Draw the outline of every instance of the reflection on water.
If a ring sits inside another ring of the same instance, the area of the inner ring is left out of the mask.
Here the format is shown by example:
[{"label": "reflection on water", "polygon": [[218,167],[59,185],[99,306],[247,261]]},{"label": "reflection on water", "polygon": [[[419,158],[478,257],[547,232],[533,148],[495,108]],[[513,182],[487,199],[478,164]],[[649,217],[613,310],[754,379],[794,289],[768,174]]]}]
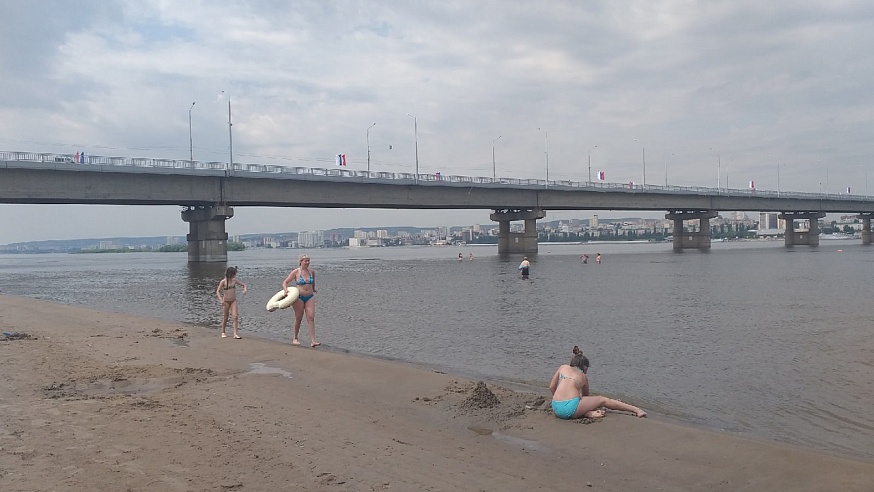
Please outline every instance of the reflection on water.
[{"label": "reflection on water", "polygon": [[[204,326],[210,326],[213,322],[214,312],[219,300],[215,297],[215,291],[219,283],[224,276],[228,265],[224,263],[186,263],[185,267],[187,270],[186,275],[187,287],[184,291],[182,300],[177,306],[179,310],[174,312],[186,312],[190,315],[184,321]],[[213,295],[205,296],[207,292]],[[229,318],[229,323],[233,321]]]},{"label": "reflection on water", "polygon": [[[615,395],[652,411],[695,424],[874,459],[873,422],[868,406],[874,395],[874,339],[869,335],[871,286],[867,274],[874,262],[874,248],[841,242],[842,253],[831,247],[783,249],[779,244],[717,243],[710,254],[670,252],[670,244],[599,245],[541,245],[541,254],[531,258],[531,279],[520,280],[517,257],[500,258],[491,247],[342,249],[310,251],[317,275],[316,326],[320,340],[342,351],[423,364],[477,378],[497,379],[543,391],[556,366],[569,360],[573,344],[581,346],[592,362],[590,376],[593,392]],[[0,255],[0,289],[9,293],[218,328],[221,310],[214,293],[227,264],[188,265],[186,253],[133,253],[121,255]],[[297,262],[298,250],[231,251],[229,264],[239,266],[238,277],[249,285],[249,293],[240,297],[241,333],[286,341],[291,337],[292,310],[266,311],[265,305]],[[604,255],[601,266],[591,261],[597,251]],[[583,252],[591,255],[589,264],[579,262]]]}]

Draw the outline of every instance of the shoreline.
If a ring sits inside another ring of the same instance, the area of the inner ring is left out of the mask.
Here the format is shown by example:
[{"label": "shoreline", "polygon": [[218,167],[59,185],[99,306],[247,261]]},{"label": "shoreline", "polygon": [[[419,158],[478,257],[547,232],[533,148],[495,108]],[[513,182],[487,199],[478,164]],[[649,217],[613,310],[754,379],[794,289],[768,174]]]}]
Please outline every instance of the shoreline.
[{"label": "shoreline", "polygon": [[240,340],[220,339],[214,329],[2,294],[0,298],[0,331],[30,334],[34,339],[0,341],[0,353],[8,365],[5,378],[0,378],[0,404],[4,409],[5,428],[0,429],[0,489],[25,491],[63,488],[73,490],[289,490],[577,490],[588,485],[604,490],[668,489],[673,490],[869,490],[874,474],[873,462],[672,423],[661,417],[642,419],[615,412],[590,425],[556,419],[548,410],[548,399],[507,389],[500,383],[484,384],[403,361],[384,360],[343,351],[312,349],[252,336]]},{"label": "shoreline", "polygon": [[[324,352],[400,365],[404,367],[441,374],[470,381],[484,381],[489,387],[496,386],[527,396],[532,395],[530,399],[542,396],[549,400],[548,380],[539,386],[533,381],[506,379],[499,379],[491,376],[442,365],[421,363],[400,358],[357,352],[350,349],[333,347],[328,343],[323,343],[319,349]],[[777,440],[764,435],[757,435],[722,429],[706,423],[693,421],[678,415],[665,413],[660,408],[642,404],[647,414],[647,419],[663,422],[680,427],[720,435],[731,436],[756,442],[798,449],[808,449],[802,444]],[[840,459],[874,463],[874,459],[860,453],[855,454],[820,448],[810,448],[811,452]],[[247,337],[291,347],[290,339],[267,337],[260,333],[252,332]],[[170,320],[170,321],[206,330],[218,329],[217,326],[208,326]],[[625,401],[623,397],[607,391],[600,391],[596,394]],[[628,401],[634,404],[633,396],[629,396]]]}]

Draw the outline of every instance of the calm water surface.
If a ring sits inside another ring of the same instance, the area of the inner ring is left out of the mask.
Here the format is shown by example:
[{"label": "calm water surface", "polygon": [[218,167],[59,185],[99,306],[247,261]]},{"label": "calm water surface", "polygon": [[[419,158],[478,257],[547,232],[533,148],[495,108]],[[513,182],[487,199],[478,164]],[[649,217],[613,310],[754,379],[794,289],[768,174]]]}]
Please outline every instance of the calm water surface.
[{"label": "calm water surface", "polygon": [[[308,251],[317,274],[317,333],[326,348],[422,364],[472,377],[509,382],[543,391],[557,365],[569,361],[572,346],[578,344],[593,362],[589,375],[594,392],[621,397],[652,412],[692,424],[874,460],[874,419],[869,408],[874,400],[874,353],[870,277],[874,264],[874,249],[851,241],[825,241],[819,248],[784,249],[781,243],[715,243],[711,253],[671,253],[669,244],[541,245],[529,281],[520,280],[516,267],[521,258],[499,259],[494,246],[341,249]],[[0,255],[0,289],[7,293],[218,328],[220,309],[213,293],[226,265],[188,266],[185,252],[87,255]],[[268,313],[264,306],[296,263],[299,250],[231,251],[229,264],[240,266],[240,278],[249,284],[249,293],[241,299],[241,332],[289,343],[292,310]],[[586,266],[578,258],[583,252],[592,255]],[[597,251],[605,256],[601,266],[593,262]]]}]

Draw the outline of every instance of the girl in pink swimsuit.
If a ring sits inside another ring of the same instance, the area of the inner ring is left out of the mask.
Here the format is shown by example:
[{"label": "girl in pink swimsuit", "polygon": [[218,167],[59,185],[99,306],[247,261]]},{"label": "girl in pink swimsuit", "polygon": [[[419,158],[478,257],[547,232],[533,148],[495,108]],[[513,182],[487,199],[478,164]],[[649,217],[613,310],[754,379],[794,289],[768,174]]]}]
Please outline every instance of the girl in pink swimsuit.
[{"label": "girl in pink swimsuit", "polygon": [[241,338],[238,333],[239,320],[238,305],[236,290],[237,286],[241,286],[244,295],[247,291],[247,285],[241,281],[236,277],[237,271],[237,267],[228,267],[225,276],[220,282],[216,290],[216,295],[220,302],[222,307],[221,337],[226,339],[226,327],[228,320],[230,314],[233,318],[233,336],[236,340]]}]

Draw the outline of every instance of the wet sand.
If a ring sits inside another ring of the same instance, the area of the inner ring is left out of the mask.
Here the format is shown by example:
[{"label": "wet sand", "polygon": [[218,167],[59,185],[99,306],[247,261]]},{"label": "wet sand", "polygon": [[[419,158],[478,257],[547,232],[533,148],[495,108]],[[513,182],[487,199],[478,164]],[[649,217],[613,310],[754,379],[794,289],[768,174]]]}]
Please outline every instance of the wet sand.
[{"label": "wet sand", "polygon": [[331,351],[329,338],[317,349],[243,336],[242,340],[218,337],[218,330],[0,295],[0,331],[28,335],[16,340],[0,340],[4,377],[0,379],[0,490],[244,491],[307,490],[369,491],[508,490],[721,490],[870,491],[874,482],[874,463],[677,425],[651,415],[646,420],[615,412],[593,423],[560,421],[551,415],[545,395],[518,392],[404,364],[369,359]]}]

